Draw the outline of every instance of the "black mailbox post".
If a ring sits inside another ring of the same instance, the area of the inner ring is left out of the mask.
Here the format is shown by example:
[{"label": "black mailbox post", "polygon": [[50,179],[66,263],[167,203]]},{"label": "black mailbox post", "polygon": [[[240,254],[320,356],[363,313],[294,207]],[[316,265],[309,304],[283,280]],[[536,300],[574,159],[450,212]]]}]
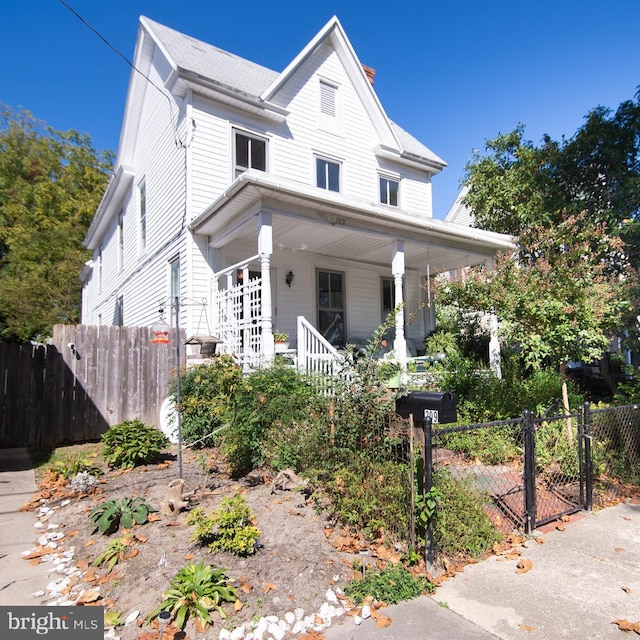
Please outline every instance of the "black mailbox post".
[{"label": "black mailbox post", "polygon": [[424,424],[426,418],[430,416],[433,424],[449,423],[457,421],[457,408],[455,395],[451,392],[433,392],[413,391],[396,400],[396,413],[404,418],[408,418],[410,414],[413,414],[415,424],[416,423]]}]

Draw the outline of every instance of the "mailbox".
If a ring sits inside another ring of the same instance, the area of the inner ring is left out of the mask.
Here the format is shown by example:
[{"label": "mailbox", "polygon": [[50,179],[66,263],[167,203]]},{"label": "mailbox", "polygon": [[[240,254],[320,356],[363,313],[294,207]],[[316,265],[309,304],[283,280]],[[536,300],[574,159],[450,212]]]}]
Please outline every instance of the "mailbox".
[{"label": "mailbox", "polygon": [[404,418],[408,418],[410,414],[413,414],[415,424],[416,423],[424,424],[426,418],[431,417],[433,424],[448,423],[457,421],[457,411],[455,395],[451,392],[433,392],[413,391],[396,400],[396,413]]}]

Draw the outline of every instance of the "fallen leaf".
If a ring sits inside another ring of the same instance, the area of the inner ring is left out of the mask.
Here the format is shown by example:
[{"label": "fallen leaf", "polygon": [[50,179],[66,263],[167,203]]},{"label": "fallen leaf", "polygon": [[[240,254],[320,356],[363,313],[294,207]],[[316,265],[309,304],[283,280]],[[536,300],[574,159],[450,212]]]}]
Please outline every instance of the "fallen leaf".
[{"label": "fallen leaf", "polygon": [[240,578],[240,580],[239,589],[243,592],[247,594],[251,593],[253,589],[253,586],[247,582],[245,578]]},{"label": "fallen leaf", "polygon": [[170,527],[176,526],[180,526],[181,524],[179,521],[175,520],[173,521],[167,522],[166,521],[165,526]]},{"label": "fallen leaf", "polygon": [[78,530],[72,530],[66,533],[66,537],[72,537],[76,536],[79,533]]},{"label": "fallen leaf", "polygon": [[522,624],[518,624],[519,628],[525,631],[530,632],[528,631],[532,631],[536,630],[532,627],[528,625]]},{"label": "fallen leaf", "polygon": [[35,566],[39,565],[41,563],[41,559],[39,558],[33,558],[35,559],[31,559],[29,562],[30,565]]},{"label": "fallen leaf", "polygon": [[622,590],[626,593],[630,595],[632,594],[632,592],[631,588],[627,587],[622,587]]},{"label": "fallen leaf", "polygon": [[84,545],[85,547],[86,548],[91,546],[95,544],[95,540],[89,539],[91,540],[87,540]]},{"label": "fallen leaf", "polygon": [[161,516],[160,516],[156,514],[149,514],[148,519],[149,522],[156,522],[162,520]]},{"label": "fallen leaf", "polygon": [[640,622],[631,622],[627,620],[623,619],[617,619],[612,624],[618,625],[619,629],[623,631],[633,631],[640,635]]},{"label": "fallen leaf", "polygon": [[273,583],[267,583],[263,586],[262,591],[263,593],[267,593],[272,590],[277,590],[277,586]]},{"label": "fallen leaf", "polygon": [[78,599],[76,603],[82,604],[86,604],[90,603],[95,602],[101,598],[100,592],[96,590],[87,590],[82,593]]},{"label": "fallen leaf", "polygon": [[390,626],[392,621],[390,617],[385,615],[381,615],[377,620],[376,623],[376,627],[379,628],[385,628],[389,626]]},{"label": "fallen leaf", "polygon": [[243,608],[243,604],[241,600],[237,598],[233,606],[233,608],[234,612],[238,612]]},{"label": "fallen leaf", "polygon": [[138,541],[143,544],[147,542],[148,538],[138,533],[134,533],[134,538]]},{"label": "fallen leaf", "polygon": [[614,547],[614,551],[620,553],[618,552],[623,552],[626,550],[623,548],[616,547],[615,549]]},{"label": "fallen leaf", "polygon": [[536,537],[535,539],[537,543],[541,545],[546,543],[546,541],[545,539],[540,537]]},{"label": "fallen leaf", "polygon": [[326,538],[330,538],[332,535],[335,529],[327,527],[325,528],[324,529],[324,533],[326,537]]},{"label": "fallen leaf", "polygon": [[561,531],[565,531],[565,527],[562,525],[557,525],[556,528],[556,530]]},{"label": "fallen leaf", "polygon": [[516,574],[522,574],[528,572],[532,568],[533,564],[531,560],[526,558],[521,558],[517,564]]},{"label": "fallen leaf", "polygon": [[125,559],[129,559],[135,557],[139,554],[139,549],[132,549],[130,552],[125,555]]},{"label": "fallen leaf", "polygon": [[564,522],[568,522],[570,521],[570,517],[568,515],[565,515],[561,516],[560,520]]},{"label": "fallen leaf", "polygon": [[185,560],[190,560],[194,559],[194,554],[190,553],[187,553],[185,556]]}]

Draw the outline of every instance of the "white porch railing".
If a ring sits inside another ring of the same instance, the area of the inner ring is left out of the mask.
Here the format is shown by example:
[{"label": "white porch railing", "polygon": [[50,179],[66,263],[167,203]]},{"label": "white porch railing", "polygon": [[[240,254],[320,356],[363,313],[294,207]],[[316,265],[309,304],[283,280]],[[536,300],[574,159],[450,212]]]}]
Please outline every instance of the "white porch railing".
[{"label": "white porch railing", "polygon": [[[244,369],[259,367],[261,350],[260,338],[261,326],[261,276],[250,278],[249,265],[259,259],[259,256],[254,256],[213,274],[212,290],[214,333],[223,340],[218,349],[222,353],[234,354]],[[239,277],[234,283],[234,277],[237,273]]]},{"label": "white porch railing", "polygon": [[329,394],[333,392],[333,385],[336,378],[348,380],[352,378],[352,372],[342,355],[309,322],[304,316],[297,316],[297,366],[300,371],[309,375],[320,388],[322,392]]}]

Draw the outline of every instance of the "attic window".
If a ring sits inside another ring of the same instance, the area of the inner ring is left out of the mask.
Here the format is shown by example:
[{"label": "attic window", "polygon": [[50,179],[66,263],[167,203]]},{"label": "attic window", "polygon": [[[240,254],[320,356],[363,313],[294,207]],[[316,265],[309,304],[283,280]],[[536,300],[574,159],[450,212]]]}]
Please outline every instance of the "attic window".
[{"label": "attic window", "polygon": [[336,99],[337,87],[331,85],[326,82],[321,80],[320,83],[320,113],[331,118],[336,118]]},{"label": "attic window", "polygon": [[336,134],[341,135],[342,131],[340,100],[340,90],[338,85],[330,81],[323,79],[319,79],[318,108],[318,125],[319,129]]}]

